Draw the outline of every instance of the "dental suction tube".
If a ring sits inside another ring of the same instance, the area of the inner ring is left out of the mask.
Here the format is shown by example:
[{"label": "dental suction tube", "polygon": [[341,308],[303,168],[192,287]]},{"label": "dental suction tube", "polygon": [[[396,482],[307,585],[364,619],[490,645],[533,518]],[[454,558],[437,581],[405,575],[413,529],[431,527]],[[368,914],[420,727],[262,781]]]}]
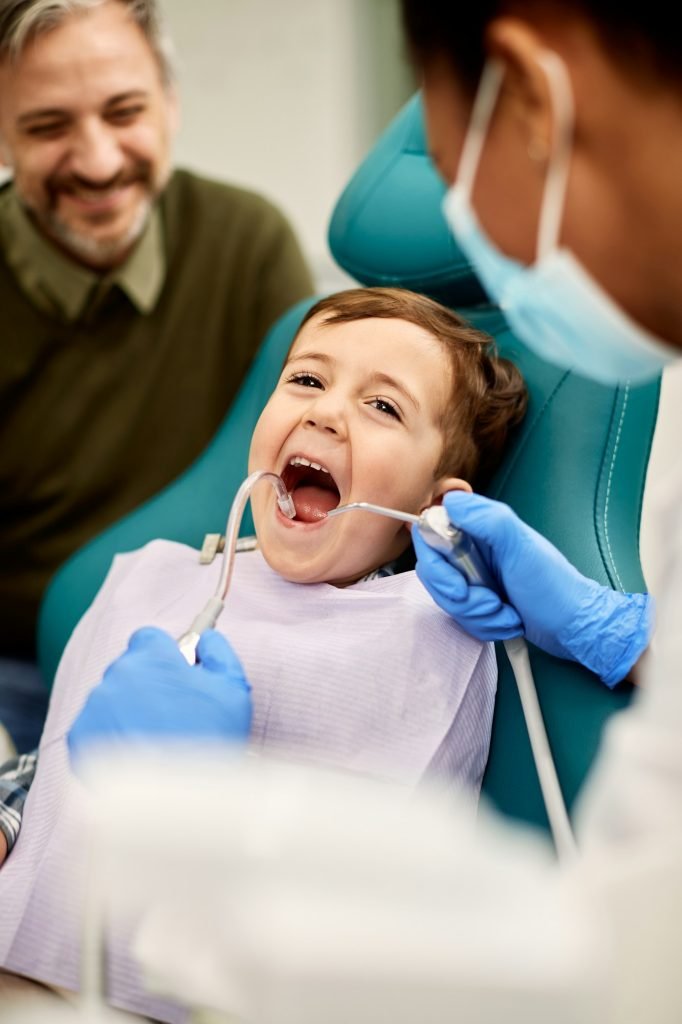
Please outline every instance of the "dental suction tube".
[{"label": "dental suction tube", "polygon": [[[516,682],[543,798],[557,854],[560,860],[569,861],[577,856],[577,847],[561,790],[547,735],[534,681],[526,642],[521,636],[503,642]],[[470,586],[484,586],[498,593],[500,588],[494,579],[475,545],[467,535],[452,524],[443,506],[431,506],[418,516],[366,502],[354,502],[329,510],[327,518],[350,511],[364,511],[404,521],[417,528],[428,545],[441,553],[464,576]]]},{"label": "dental suction tube", "polygon": [[189,628],[178,640],[179,649],[190,665],[196,663],[196,649],[200,636],[206,629],[214,628],[224,606],[232,575],[237,541],[242,518],[248,501],[255,486],[262,480],[268,480],[275,490],[279,508],[287,518],[293,519],[296,514],[294,503],[280,476],[270,471],[256,471],[248,476],[239,487],[232,504],[226,525],[225,540],[221,573],[215,593],[209,600],[204,608],[196,617]]}]

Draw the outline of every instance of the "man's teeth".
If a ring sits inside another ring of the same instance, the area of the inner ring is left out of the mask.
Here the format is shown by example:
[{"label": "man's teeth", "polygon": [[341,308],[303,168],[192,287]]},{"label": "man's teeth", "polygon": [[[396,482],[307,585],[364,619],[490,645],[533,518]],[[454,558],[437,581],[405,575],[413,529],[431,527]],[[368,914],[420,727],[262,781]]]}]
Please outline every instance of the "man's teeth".
[{"label": "man's teeth", "polygon": [[290,465],[295,466],[300,466],[313,468],[315,470],[329,474],[330,472],[327,468],[315,462],[312,462],[301,456],[295,456],[290,459]]},{"label": "man's teeth", "polygon": [[80,187],[71,190],[75,196],[89,202],[95,202],[109,199],[122,191],[121,187],[117,187],[112,189],[102,190],[92,190]]}]

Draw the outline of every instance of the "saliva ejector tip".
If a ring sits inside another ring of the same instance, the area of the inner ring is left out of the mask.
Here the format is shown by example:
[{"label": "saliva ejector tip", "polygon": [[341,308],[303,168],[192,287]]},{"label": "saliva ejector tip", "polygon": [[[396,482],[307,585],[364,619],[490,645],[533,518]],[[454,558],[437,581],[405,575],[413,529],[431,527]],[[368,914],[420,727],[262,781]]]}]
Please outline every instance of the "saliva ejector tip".
[{"label": "saliva ejector tip", "polygon": [[287,492],[283,495],[278,495],[277,500],[279,508],[286,517],[293,520],[296,516],[296,510],[293,499],[290,493]]}]

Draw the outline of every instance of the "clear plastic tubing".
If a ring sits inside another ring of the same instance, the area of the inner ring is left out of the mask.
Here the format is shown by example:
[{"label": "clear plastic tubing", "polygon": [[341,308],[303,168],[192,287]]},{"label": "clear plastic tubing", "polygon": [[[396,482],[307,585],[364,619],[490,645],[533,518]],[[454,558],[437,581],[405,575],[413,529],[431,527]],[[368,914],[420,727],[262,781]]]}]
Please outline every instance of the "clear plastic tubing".
[{"label": "clear plastic tubing", "polygon": [[280,476],[270,471],[256,471],[248,476],[239,487],[232,504],[226,526],[225,543],[221,573],[215,593],[196,617],[189,628],[178,640],[178,647],[185,658],[192,666],[196,661],[196,649],[200,636],[206,629],[214,628],[222,611],[231,580],[239,530],[246,505],[255,486],[262,480],[269,480],[276,492],[278,505],[283,514],[292,520],[296,514],[294,503]]}]

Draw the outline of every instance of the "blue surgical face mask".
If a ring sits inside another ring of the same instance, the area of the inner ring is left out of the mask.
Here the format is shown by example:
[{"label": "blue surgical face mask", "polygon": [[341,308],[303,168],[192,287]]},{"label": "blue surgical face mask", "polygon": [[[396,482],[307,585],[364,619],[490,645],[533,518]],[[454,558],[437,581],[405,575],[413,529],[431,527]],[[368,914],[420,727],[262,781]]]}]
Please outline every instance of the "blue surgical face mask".
[{"label": "blue surgical face mask", "polygon": [[632,320],[610,297],[570,251],[558,245],[572,145],[573,120],[572,91],[566,68],[558,56],[548,51],[542,60],[553,102],[556,126],[540,216],[536,262],[529,267],[502,254],[482,231],[470,201],[483,143],[502,82],[503,68],[496,62],[490,62],[485,68],[474,107],[455,182],[444,199],[444,214],[461,248],[471,262],[489,296],[501,307],[511,328],[521,341],[542,359],[610,386],[627,380],[638,384],[655,377],[680,354]]}]

